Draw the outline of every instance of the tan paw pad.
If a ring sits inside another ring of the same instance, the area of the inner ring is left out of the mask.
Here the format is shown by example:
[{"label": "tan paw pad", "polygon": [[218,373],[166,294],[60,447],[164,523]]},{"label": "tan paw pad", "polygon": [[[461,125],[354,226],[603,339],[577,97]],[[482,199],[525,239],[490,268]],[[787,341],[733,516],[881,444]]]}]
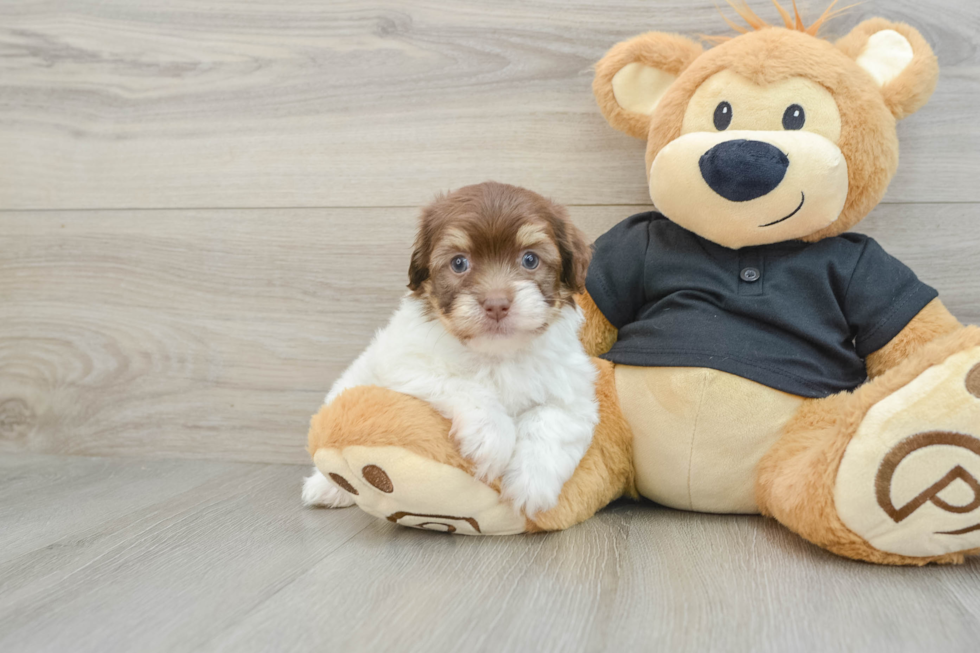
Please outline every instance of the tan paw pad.
[{"label": "tan paw pad", "polygon": [[839,515],[846,526],[881,551],[916,557],[934,556],[980,547],[980,401],[976,401],[980,382],[980,347],[961,352],[922,373],[914,380],[870,409],[842,457],[835,488],[835,501]]},{"label": "tan paw pad", "polygon": [[375,447],[352,446],[341,449],[323,448],[314,453],[314,462],[319,470],[352,495],[358,506],[369,514],[403,526],[448,533],[479,535],[499,535],[520,533],[526,531],[526,522],[492,489],[461,470],[418,455],[400,447]]}]

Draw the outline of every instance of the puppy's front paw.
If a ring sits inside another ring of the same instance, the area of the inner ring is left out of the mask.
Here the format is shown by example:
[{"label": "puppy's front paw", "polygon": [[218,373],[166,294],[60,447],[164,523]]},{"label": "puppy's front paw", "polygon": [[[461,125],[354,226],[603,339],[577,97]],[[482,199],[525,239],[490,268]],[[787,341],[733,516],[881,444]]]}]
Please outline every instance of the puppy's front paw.
[{"label": "puppy's front paw", "polygon": [[476,465],[475,475],[479,480],[492,481],[502,475],[514,451],[516,440],[516,429],[513,421],[507,414],[477,410],[457,413],[453,420],[452,434],[459,444],[461,454]]},{"label": "puppy's front paw", "polygon": [[538,513],[547,511],[556,506],[564,483],[550,475],[526,466],[512,464],[505,474],[502,480],[502,496],[511,503],[516,511],[523,511],[527,517],[533,519]]},{"label": "puppy's front paw", "polygon": [[305,479],[302,491],[302,500],[304,505],[308,507],[316,507],[339,508],[348,507],[355,504],[353,497],[324,476],[320,471],[316,470],[313,474]]}]

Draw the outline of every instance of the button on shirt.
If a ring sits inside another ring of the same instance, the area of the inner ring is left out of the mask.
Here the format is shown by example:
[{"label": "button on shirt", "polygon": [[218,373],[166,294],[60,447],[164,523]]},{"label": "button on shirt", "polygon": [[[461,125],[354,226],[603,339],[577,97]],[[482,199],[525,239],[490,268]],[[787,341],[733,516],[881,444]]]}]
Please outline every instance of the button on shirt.
[{"label": "button on shirt", "polygon": [[755,282],[760,278],[760,274],[757,268],[749,267],[745,267],[740,273],[740,277],[743,281],[750,282]]},{"label": "button on shirt", "polygon": [[887,254],[873,239],[857,234],[845,234],[812,243],[796,241],[733,250],[718,245],[674,224],[657,212],[647,212],[627,218],[596,241],[586,289],[607,319],[619,330],[619,340],[604,357],[616,363],[637,366],[706,367],[735,374],[779,390],[806,397],[822,397],[855,388],[866,380],[864,358],[892,340],[937,294],[901,262]]}]

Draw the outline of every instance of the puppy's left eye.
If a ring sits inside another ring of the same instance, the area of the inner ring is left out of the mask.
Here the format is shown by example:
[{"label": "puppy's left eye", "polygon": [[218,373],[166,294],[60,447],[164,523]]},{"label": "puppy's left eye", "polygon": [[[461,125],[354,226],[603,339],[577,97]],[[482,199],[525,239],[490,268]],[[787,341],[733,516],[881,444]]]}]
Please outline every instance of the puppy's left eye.
[{"label": "puppy's left eye", "polygon": [[460,255],[453,258],[450,264],[451,268],[455,273],[460,274],[468,270],[469,266],[469,262],[467,258]]},{"label": "puppy's left eye", "polygon": [[539,258],[534,252],[528,252],[523,255],[522,260],[522,265],[525,269],[529,270],[533,270],[537,268],[539,264]]}]

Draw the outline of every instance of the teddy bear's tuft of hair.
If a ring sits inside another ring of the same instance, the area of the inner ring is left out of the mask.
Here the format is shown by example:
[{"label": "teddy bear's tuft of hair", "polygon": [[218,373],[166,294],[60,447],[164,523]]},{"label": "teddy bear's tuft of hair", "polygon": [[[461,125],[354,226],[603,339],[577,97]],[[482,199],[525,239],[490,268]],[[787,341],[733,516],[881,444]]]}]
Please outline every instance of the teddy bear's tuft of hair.
[{"label": "teddy bear's tuft of hair", "polygon": [[[786,29],[802,32],[813,36],[817,36],[821,27],[834,18],[838,17],[854,7],[858,3],[835,9],[840,0],[833,0],[817,20],[809,25],[805,24],[798,8],[796,0],[792,0],[793,12],[792,17],[787,9],[780,4],[779,0],[772,0],[784,23]],[[726,0],[727,4],[745,21],[749,28],[744,27],[732,21],[719,10],[723,19],[732,29],[741,34],[773,27],[771,23],[762,18],[743,0],[740,6],[731,0]],[[719,43],[729,40],[734,37],[722,36],[702,36],[703,40]]]}]

